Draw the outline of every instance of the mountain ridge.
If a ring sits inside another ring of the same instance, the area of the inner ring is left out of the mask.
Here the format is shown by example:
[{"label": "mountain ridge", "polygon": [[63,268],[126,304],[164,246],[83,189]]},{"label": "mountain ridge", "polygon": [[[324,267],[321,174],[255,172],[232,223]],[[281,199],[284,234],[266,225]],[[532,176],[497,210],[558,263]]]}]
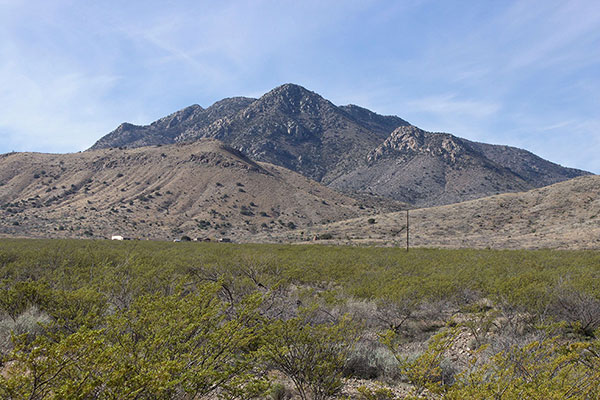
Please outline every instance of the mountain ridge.
[{"label": "mountain ridge", "polygon": [[428,206],[454,203],[504,192],[517,192],[544,186],[590,173],[568,168],[546,161],[525,150],[512,147],[474,142],[450,134],[426,132],[396,116],[383,116],[356,105],[337,106],[317,93],[294,84],[284,84],[273,89],[257,99],[238,97],[221,100],[206,109],[196,105],[181,110],[146,126],[123,125],[98,141],[91,149],[115,147],[127,148],[170,143],[189,143],[206,138],[218,139],[241,151],[254,160],[282,166],[349,195],[360,193],[381,196],[419,206]]}]

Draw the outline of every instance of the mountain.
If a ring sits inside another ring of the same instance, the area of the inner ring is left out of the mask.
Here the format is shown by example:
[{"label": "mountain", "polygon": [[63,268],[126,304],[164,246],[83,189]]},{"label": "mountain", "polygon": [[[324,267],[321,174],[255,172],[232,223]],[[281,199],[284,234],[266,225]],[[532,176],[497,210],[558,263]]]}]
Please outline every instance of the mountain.
[{"label": "mountain", "polygon": [[355,191],[360,192],[365,191],[419,206],[427,206],[454,203],[501,193],[526,191],[533,188],[547,185],[586,174],[582,171],[559,166],[522,149],[472,142],[449,134],[427,132],[413,126],[403,126],[396,129],[378,146],[367,155],[367,162],[332,181],[328,186],[347,192]]},{"label": "mountain", "polygon": [[[369,150],[379,144],[397,126],[409,124],[405,121],[395,116],[382,116],[357,106],[337,107],[317,94],[297,85],[285,84],[267,93],[257,100],[247,99],[235,101],[235,107],[231,105],[232,99],[227,99],[210,106],[207,111],[225,101],[221,114],[211,113],[209,118],[205,110],[195,108],[189,112],[187,108],[144,127],[124,124],[97,142],[91,149],[118,147],[137,147],[149,144],[190,142],[204,138],[216,138],[242,151],[254,160],[268,162],[291,169],[319,182],[327,183],[348,168],[353,168],[360,164]],[[162,120],[170,120],[175,115],[183,122],[170,126]],[[142,139],[145,131],[153,143]]]},{"label": "mountain", "polygon": [[[510,249],[529,248],[600,249],[600,175],[580,177],[545,187],[519,193],[507,193],[455,204],[411,210],[409,214],[410,220],[410,244],[416,247],[482,248]],[[394,245],[404,246],[406,234],[406,212],[394,212],[362,217],[308,228],[303,238],[294,233],[286,235],[287,241],[303,241],[306,236],[333,237],[326,242],[340,243]],[[278,239],[277,234],[268,240]]]},{"label": "mountain", "polygon": [[[247,241],[259,231],[267,236],[279,232],[292,232],[309,226],[400,208],[404,205],[371,198],[358,201],[284,168],[266,163],[257,163],[238,151],[216,140],[203,139],[190,144],[178,145],[149,146],[131,149],[101,149],[72,154],[13,153],[0,155],[0,235],[34,237],[110,237],[113,233],[135,238],[172,239],[187,235],[191,237],[228,237],[237,241]],[[184,117],[176,123],[185,123]]]},{"label": "mountain", "polygon": [[439,205],[459,202],[505,192],[516,192],[544,186],[588,174],[584,171],[566,168],[542,159],[527,151],[512,147],[472,142],[446,133],[426,132],[395,116],[382,116],[355,105],[337,106],[315,93],[295,84],[285,84],[270,91],[258,99],[238,98],[221,100],[205,110],[196,104],[146,126],[124,124],[97,142],[91,149],[112,148],[133,148],[152,144],[189,143],[206,138],[217,139],[239,150],[255,161],[267,162],[284,167],[352,196],[358,193],[381,196],[419,206]]},{"label": "mountain", "polygon": [[96,142],[91,149],[95,150],[104,148],[119,147],[133,148],[153,145],[177,143],[180,136],[199,131],[208,126],[215,121],[233,115],[246,107],[256,99],[241,97],[235,97],[222,100],[205,109],[198,105],[192,105],[158,120],[147,126],[139,126],[127,123],[123,123],[116,129]]},{"label": "mountain", "polygon": [[205,136],[217,138],[239,149],[254,159],[277,164],[298,172],[312,179],[326,184],[347,169],[354,168],[361,163],[367,149],[372,148],[384,139],[395,126],[407,123],[399,118],[378,116],[373,113],[349,112],[336,106],[315,93],[296,85],[287,84],[272,90],[232,117],[215,122],[203,134],[185,136],[183,140],[192,140]]}]

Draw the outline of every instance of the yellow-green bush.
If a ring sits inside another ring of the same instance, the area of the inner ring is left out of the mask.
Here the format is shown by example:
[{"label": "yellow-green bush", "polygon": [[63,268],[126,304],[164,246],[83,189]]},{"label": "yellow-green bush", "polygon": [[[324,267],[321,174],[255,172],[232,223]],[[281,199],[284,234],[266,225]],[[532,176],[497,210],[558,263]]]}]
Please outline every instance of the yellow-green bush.
[{"label": "yellow-green bush", "polygon": [[[312,245],[243,245],[202,243],[132,242],[57,240],[0,240],[0,326],[17,334],[12,344],[1,342],[0,399],[105,398],[182,399],[209,393],[226,398],[248,398],[268,393],[268,371],[277,370],[300,380],[295,390],[307,397],[329,398],[340,390],[341,375],[355,337],[351,327],[360,326],[366,336],[390,328],[404,340],[425,341],[430,335],[428,350],[409,359],[397,349],[399,375],[411,382],[417,393],[446,398],[597,398],[599,391],[597,330],[600,320],[600,253],[592,251],[515,251],[414,249],[410,253],[394,248],[365,248]],[[477,360],[469,369],[449,369],[443,354],[453,334],[434,332],[456,312],[465,314],[459,328],[471,331],[475,345],[485,345],[487,336],[503,317],[528,322],[527,331],[509,347],[483,350],[472,357]],[[557,321],[563,325],[554,335],[539,341],[523,335]],[[362,321],[347,321],[342,314],[355,311]],[[391,393],[384,390],[362,396],[391,397]],[[288,358],[301,349],[311,349],[301,357]],[[316,312],[309,320],[301,311],[306,308]]]}]

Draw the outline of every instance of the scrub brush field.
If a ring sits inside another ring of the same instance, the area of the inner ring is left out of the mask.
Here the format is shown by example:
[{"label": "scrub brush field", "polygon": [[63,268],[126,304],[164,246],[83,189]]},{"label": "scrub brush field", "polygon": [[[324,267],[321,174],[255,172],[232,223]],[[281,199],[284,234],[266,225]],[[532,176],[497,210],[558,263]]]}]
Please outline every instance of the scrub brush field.
[{"label": "scrub brush field", "polygon": [[219,243],[67,240],[6,240],[0,241],[0,397],[8,399],[190,399],[211,398],[316,399],[339,398],[385,399],[402,398],[497,398],[594,399],[600,394],[600,253],[595,251],[411,249],[306,245],[247,245]]}]

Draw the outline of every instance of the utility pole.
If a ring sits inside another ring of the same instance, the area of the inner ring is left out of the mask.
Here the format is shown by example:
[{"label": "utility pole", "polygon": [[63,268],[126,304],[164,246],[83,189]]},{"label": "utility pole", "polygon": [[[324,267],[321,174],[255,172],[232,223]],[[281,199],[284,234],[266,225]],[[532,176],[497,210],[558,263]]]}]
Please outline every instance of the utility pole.
[{"label": "utility pole", "polygon": [[409,249],[409,209],[407,209],[406,212],[406,250],[408,253]]}]

